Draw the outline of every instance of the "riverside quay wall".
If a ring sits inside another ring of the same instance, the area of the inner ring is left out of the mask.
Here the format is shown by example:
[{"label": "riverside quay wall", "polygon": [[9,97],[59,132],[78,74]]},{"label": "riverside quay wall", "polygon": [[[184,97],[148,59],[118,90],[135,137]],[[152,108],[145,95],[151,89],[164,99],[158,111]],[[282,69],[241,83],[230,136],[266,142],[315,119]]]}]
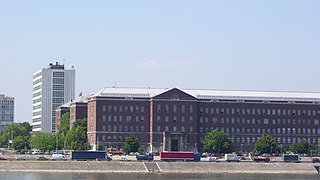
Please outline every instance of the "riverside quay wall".
[{"label": "riverside quay wall", "polygon": [[219,163],[201,162],[155,162],[123,161],[44,161],[40,162],[36,161],[0,161],[0,172],[61,172],[98,173],[234,173],[279,174],[318,174],[318,170],[315,168],[320,166],[320,163],[312,164],[314,163],[256,163],[252,162],[240,163],[227,163],[223,162]]}]

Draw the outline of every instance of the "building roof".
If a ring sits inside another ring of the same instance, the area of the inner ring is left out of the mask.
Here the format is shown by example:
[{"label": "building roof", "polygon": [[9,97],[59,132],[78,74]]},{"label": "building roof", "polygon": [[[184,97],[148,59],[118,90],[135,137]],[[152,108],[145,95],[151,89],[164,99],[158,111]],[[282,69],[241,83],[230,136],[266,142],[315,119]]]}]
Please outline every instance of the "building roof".
[{"label": "building roof", "polygon": [[88,102],[88,98],[90,97],[84,97],[80,96],[78,100],[72,100],[66,103],[59,106],[58,108],[61,107],[67,107],[67,108],[71,106],[71,105],[75,103],[79,103],[83,102],[84,103]]},{"label": "building roof", "polygon": [[[315,102],[320,102],[320,93],[310,92],[292,92],[258,91],[249,91],[227,90],[212,90],[190,89],[182,89],[176,88],[198,99],[209,100],[248,100],[271,101],[292,101]],[[106,87],[95,94],[91,97],[114,97],[137,98],[152,98],[174,88],[163,89],[157,88],[126,88],[110,87]]]}]

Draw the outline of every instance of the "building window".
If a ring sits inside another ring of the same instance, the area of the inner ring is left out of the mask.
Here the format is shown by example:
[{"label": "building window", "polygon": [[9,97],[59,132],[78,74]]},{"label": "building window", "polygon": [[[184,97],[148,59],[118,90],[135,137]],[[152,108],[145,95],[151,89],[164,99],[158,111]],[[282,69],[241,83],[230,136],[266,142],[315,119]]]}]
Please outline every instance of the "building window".
[{"label": "building window", "polygon": [[177,111],[177,105],[174,105],[173,108],[174,113],[178,112]]},{"label": "building window", "polygon": [[269,119],[267,118],[264,119],[264,124],[269,124]]},{"label": "building window", "polygon": [[90,112],[93,113],[94,111],[94,106],[90,106]]},{"label": "building window", "polygon": [[157,116],[157,122],[160,122],[161,121],[161,117],[159,116]]},{"label": "building window", "polygon": [[191,114],[192,112],[193,114],[193,106],[191,104],[189,108],[191,109],[189,109]]},{"label": "building window", "polygon": [[107,108],[106,109],[106,105],[103,105],[103,111],[105,112]]},{"label": "building window", "polygon": [[193,126],[190,126],[190,131],[188,132],[193,132]]},{"label": "building window", "polygon": [[181,109],[183,114],[184,112],[185,114],[185,105],[182,105]]},{"label": "building window", "polygon": [[165,116],[165,122],[169,122],[169,117],[167,116]]},{"label": "building window", "polygon": [[165,108],[165,112],[169,112],[169,107],[166,103]]},{"label": "building window", "polygon": [[192,115],[189,119],[190,123],[194,122],[193,121],[193,119]]},{"label": "building window", "polygon": [[183,125],[181,128],[182,133],[183,132],[185,132],[185,127]]},{"label": "building window", "polygon": [[104,115],[102,116],[103,122],[106,122],[106,116]]},{"label": "building window", "polygon": [[173,132],[176,132],[177,131],[177,127],[175,126],[173,126]]},{"label": "building window", "polygon": [[181,118],[181,122],[185,123],[183,122],[185,122],[185,117],[183,115]]},{"label": "building window", "polygon": [[141,106],[141,111],[142,113],[146,110],[144,110],[144,106]]},{"label": "building window", "polygon": [[177,122],[177,117],[175,115],[173,118],[173,122]]}]

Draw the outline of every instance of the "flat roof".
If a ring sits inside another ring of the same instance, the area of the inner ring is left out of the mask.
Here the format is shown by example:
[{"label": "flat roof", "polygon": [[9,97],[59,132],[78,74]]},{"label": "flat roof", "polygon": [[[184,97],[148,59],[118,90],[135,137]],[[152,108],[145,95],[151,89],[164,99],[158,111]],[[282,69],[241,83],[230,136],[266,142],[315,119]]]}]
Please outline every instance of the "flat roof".
[{"label": "flat roof", "polygon": [[[176,88],[198,99],[209,100],[250,100],[273,101],[304,101],[309,102],[320,101],[320,93],[310,92],[291,92],[269,91],[250,91],[228,90],[212,90],[190,89],[184,89]],[[168,89],[162,88],[134,88],[112,87],[106,87],[92,96],[95,97],[116,97],[139,98],[152,98],[174,88],[166,88]]]}]

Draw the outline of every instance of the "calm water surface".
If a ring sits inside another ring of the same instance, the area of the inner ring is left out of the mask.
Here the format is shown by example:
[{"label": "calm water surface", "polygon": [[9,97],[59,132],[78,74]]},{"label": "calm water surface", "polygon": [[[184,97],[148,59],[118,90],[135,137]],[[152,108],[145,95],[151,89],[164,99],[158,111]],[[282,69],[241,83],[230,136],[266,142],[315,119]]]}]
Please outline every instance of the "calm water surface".
[{"label": "calm water surface", "polygon": [[129,179],[138,180],[184,180],[193,180],[197,179],[212,180],[257,180],[282,180],[286,179],[295,180],[320,180],[320,175],[294,175],[278,174],[274,175],[248,174],[151,174],[153,173],[147,174],[139,174],[135,173],[129,174],[130,173],[122,174],[113,174],[107,173],[109,174],[99,173],[0,173],[0,180],[41,180],[45,179],[46,180],[61,180],[65,179],[72,180],[102,180],[100,179],[113,180],[123,179],[125,180]]}]

